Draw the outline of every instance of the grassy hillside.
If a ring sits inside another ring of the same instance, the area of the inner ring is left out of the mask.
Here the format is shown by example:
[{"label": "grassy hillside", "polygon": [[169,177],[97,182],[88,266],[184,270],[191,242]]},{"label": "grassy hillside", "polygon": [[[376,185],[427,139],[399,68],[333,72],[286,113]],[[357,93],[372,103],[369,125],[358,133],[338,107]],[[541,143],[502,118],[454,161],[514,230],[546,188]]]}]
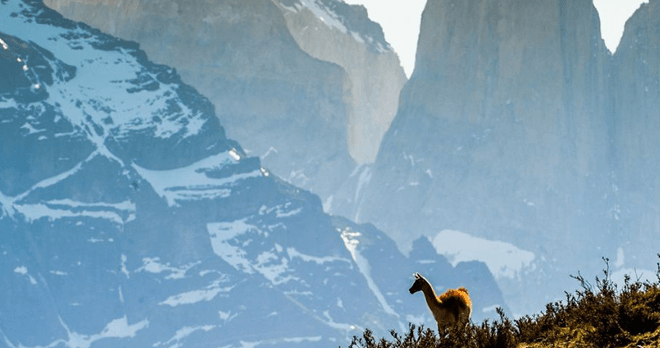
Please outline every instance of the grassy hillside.
[{"label": "grassy hillside", "polygon": [[367,330],[362,337],[355,337],[348,348],[424,348],[465,347],[472,348],[527,347],[531,348],[552,347],[642,347],[646,348],[660,347],[660,263],[658,263],[657,278],[654,282],[643,282],[626,277],[624,285],[620,288],[610,281],[609,260],[605,259],[606,267],[602,278],[596,277],[594,286],[580,275],[574,277],[580,284],[582,289],[571,293],[565,292],[565,300],[547,304],[545,311],[537,315],[524,317],[514,320],[507,318],[503,311],[498,310],[500,318],[494,322],[485,321],[480,324],[471,323],[464,328],[448,329],[440,333],[421,327],[410,326],[407,333],[401,334],[392,331],[389,339],[373,337],[372,333]]}]

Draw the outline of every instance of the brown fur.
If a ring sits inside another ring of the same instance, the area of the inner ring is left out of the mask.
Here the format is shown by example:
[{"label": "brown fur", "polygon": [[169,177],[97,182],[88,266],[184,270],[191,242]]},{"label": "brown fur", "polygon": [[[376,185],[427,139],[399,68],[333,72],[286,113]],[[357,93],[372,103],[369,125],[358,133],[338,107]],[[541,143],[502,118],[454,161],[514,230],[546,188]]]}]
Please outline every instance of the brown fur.
[{"label": "brown fur", "polygon": [[422,276],[418,273],[414,273],[416,280],[409,290],[411,294],[419,291],[423,291],[427,304],[437,323],[439,332],[444,327],[457,325],[466,325],[469,320],[472,310],[472,304],[467,289],[463,287],[456,289],[449,289],[440,296],[436,296],[435,292],[431,284]]}]

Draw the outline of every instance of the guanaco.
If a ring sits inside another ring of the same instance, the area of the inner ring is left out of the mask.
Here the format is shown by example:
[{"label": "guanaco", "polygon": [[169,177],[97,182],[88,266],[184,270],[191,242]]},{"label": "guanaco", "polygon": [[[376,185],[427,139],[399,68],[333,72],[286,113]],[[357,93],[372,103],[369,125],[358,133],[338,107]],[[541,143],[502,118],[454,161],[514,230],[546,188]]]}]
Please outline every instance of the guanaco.
[{"label": "guanaco", "polygon": [[472,304],[467,289],[463,287],[456,289],[449,289],[441,295],[437,296],[431,284],[419,273],[414,273],[415,281],[408,291],[413,294],[421,290],[424,294],[428,306],[433,316],[437,323],[439,332],[446,327],[452,326],[467,325],[472,312]]}]

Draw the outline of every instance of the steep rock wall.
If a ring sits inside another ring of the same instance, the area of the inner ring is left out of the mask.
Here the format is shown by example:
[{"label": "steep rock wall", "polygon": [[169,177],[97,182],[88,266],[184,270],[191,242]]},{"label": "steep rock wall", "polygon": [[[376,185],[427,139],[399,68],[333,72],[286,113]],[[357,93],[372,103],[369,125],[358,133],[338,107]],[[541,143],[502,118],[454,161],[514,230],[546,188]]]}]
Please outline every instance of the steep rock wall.
[{"label": "steep rock wall", "polygon": [[[660,230],[660,178],[657,173],[660,172],[660,139],[658,135],[660,125],[660,1],[653,0],[643,5],[627,22],[622,40],[614,56],[613,80],[615,119],[616,129],[614,133],[613,142],[616,153],[616,183],[617,204],[616,209],[620,243],[637,267],[644,267],[643,260],[658,253],[659,246],[655,241]],[[636,241],[648,241],[645,243],[636,243]]]},{"label": "steep rock wall", "polygon": [[[545,275],[524,280],[528,283],[544,284],[556,274],[570,274],[578,263],[583,270],[599,270],[601,256],[609,254],[607,239],[611,232],[613,198],[611,193],[609,128],[611,113],[606,107],[607,77],[610,57],[601,38],[598,14],[591,1],[541,0],[528,1],[437,0],[428,2],[423,14],[415,71],[401,93],[399,111],[384,139],[369,182],[355,215],[358,221],[370,221],[393,236],[404,250],[420,234],[434,235],[444,229],[458,230],[484,238],[509,242],[534,253]],[[520,297],[505,287],[506,296],[515,296],[514,310],[521,312],[541,306],[547,293],[561,293],[566,281],[550,282],[536,299]]]},{"label": "steep rock wall", "polygon": [[407,80],[397,55],[385,40],[382,30],[378,24],[370,21],[365,8],[361,6],[351,6],[336,0],[317,0],[311,1],[289,0],[276,0],[275,2],[282,10],[290,31],[300,47],[315,58],[340,65],[348,74],[346,90],[350,90],[350,98],[348,102],[348,133],[349,149],[353,158],[359,163],[371,163],[375,160],[382,138],[397,112],[399,92]]}]

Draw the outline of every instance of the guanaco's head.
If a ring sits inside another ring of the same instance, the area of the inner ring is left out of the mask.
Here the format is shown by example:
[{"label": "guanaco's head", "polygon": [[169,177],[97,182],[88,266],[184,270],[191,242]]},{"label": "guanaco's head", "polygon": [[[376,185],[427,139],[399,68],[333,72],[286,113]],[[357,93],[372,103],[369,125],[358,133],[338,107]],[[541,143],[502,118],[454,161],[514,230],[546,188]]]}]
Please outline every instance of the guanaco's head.
[{"label": "guanaco's head", "polygon": [[427,283],[426,279],[420,274],[418,273],[414,273],[415,281],[408,291],[412,294],[413,294],[419,291],[423,290],[423,286]]}]

